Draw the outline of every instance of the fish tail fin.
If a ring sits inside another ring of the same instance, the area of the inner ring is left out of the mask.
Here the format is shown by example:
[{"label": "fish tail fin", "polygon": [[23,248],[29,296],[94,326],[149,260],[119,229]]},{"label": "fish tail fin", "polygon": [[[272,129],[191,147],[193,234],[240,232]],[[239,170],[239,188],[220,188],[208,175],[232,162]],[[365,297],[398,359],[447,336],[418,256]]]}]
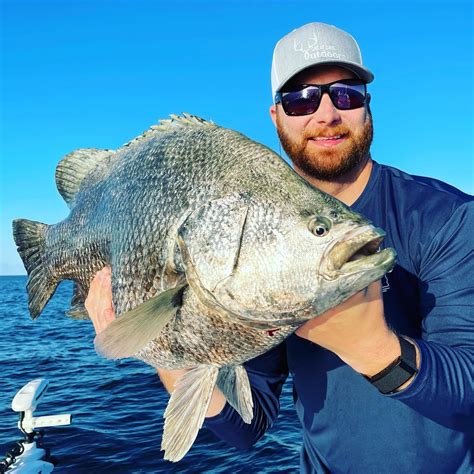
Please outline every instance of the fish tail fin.
[{"label": "fish tail fin", "polygon": [[212,366],[200,366],[191,370],[178,380],[172,393],[167,407],[164,414],[165,422],[161,450],[165,451],[164,459],[175,462],[183,458],[194,442],[203,423],[217,379],[219,368]]},{"label": "fish tail fin", "polygon": [[217,383],[218,388],[223,392],[228,402],[240,415],[245,423],[250,424],[253,418],[253,402],[250,384],[246,370],[243,366],[239,365],[240,366],[225,366],[220,368]]},{"label": "fish tail fin", "polygon": [[56,289],[58,282],[51,274],[44,262],[46,249],[45,234],[49,226],[45,224],[25,219],[18,219],[13,221],[13,236],[26,270],[29,276],[27,286],[29,302],[28,303],[30,315],[34,319],[38,317]]}]

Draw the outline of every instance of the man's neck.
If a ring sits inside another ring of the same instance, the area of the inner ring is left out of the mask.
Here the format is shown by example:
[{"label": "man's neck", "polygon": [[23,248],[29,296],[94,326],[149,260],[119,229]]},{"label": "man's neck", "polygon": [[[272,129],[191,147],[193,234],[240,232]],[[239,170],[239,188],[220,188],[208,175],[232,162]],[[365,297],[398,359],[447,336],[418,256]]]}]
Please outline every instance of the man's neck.
[{"label": "man's neck", "polygon": [[300,169],[295,167],[296,172],[314,186],[338,199],[347,205],[352,205],[360,196],[364,190],[369,180],[373,164],[373,163],[369,155],[366,160],[358,167],[349,173],[333,181],[326,181],[317,179],[305,173]]}]

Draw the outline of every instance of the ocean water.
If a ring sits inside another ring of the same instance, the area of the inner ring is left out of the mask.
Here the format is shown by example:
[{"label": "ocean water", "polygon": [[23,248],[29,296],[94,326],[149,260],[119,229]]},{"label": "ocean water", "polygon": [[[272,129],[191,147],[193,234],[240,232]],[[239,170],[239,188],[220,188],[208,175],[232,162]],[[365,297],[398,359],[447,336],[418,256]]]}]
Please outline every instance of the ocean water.
[{"label": "ocean water", "polygon": [[11,399],[26,382],[36,378],[47,378],[51,383],[35,415],[70,413],[74,416],[72,425],[45,429],[44,445],[58,461],[55,473],[200,473],[258,473],[297,472],[301,442],[300,427],[292,406],[291,385],[289,381],[285,384],[281,399],[281,411],[277,422],[257,444],[248,451],[240,452],[221,441],[208,430],[203,428],[190,451],[179,464],[164,461],[160,447],[163,424],[162,415],[169,397],[152,367],[136,360],[109,361],[99,357],[93,349],[94,332],[90,321],[75,321],[64,316],[72,296],[72,286],[69,281],[62,283],[42,314],[35,322],[30,319],[27,308],[26,276],[0,276],[0,459],[21,435],[17,427],[17,414],[11,410]]}]

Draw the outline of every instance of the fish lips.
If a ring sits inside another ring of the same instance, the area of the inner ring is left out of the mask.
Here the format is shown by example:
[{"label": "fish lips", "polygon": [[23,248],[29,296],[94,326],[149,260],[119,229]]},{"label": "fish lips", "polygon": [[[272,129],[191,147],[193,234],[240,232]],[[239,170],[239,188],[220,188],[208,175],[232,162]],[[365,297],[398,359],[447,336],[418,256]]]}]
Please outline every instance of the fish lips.
[{"label": "fish lips", "polygon": [[392,269],[395,263],[396,252],[393,248],[380,249],[380,245],[386,234],[382,229],[368,225],[348,232],[342,239],[332,246],[328,248],[322,260],[324,262],[321,271],[322,277],[327,280],[334,280],[341,277],[365,272],[370,273],[380,273],[380,277],[387,272]]}]

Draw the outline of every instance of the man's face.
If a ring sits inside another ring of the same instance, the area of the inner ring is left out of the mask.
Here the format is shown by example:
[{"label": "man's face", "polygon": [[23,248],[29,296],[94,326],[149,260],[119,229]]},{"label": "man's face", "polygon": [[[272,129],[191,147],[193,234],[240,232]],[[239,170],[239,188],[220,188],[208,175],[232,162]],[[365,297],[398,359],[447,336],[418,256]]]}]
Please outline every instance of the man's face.
[{"label": "man's face", "polygon": [[[368,104],[369,96],[365,106],[357,109],[349,110],[339,110],[335,108],[328,94],[324,94],[318,109],[313,114],[304,116],[287,116],[283,110],[281,104],[273,105],[270,109],[271,116],[276,126],[281,143],[285,151],[296,167],[308,176],[325,181],[337,180],[356,168],[363,163],[368,155],[373,135],[372,120]],[[354,74],[343,68],[332,66],[321,66],[303,72],[295,76],[291,81],[291,85],[302,84],[326,84],[339,80],[355,78]]]}]

